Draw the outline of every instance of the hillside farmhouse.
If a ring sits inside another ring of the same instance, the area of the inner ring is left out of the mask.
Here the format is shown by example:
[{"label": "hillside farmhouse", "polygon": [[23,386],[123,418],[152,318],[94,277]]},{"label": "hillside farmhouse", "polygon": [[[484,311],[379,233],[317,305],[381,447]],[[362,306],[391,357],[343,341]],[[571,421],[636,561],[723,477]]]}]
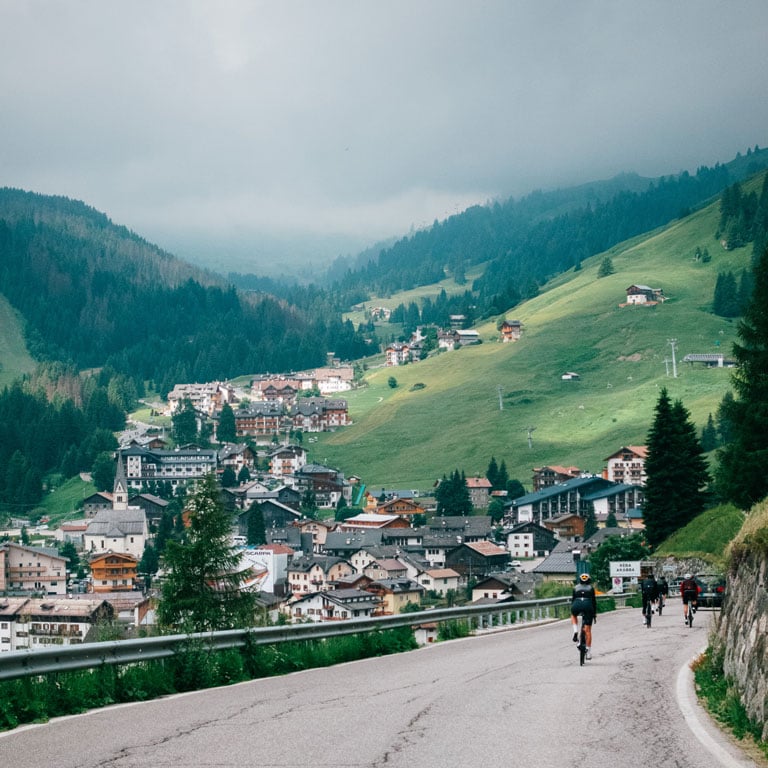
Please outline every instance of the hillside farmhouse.
[{"label": "hillside farmhouse", "polygon": [[662,302],[666,299],[661,288],[652,288],[646,285],[637,284],[633,284],[626,289],[626,304],[653,304]]}]

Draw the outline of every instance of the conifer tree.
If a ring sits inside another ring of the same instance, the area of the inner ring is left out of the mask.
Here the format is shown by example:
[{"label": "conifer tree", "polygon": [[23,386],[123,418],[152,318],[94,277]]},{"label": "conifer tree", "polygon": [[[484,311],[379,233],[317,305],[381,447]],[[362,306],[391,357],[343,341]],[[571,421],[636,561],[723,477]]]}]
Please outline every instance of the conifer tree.
[{"label": "conifer tree", "polygon": [[249,513],[247,525],[247,544],[254,546],[260,546],[266,543],[266,531],[263,510],[260,505],[256,504],[252,508]]},{"label": "conifer tree", "polygon": [[718,455],[719,463],[716,475],[718,493],[725,499],[745,510],[768,495],[768,303],[768,247],[763,252],[755,268],[752,298],[738,326],[737,333],[739,341],[734,344],[733,355],[738,365],[732,379],[736,395],[727,405],[723,400],[724,419],[729,427],[731,441],[720,449]]},{"label": "conifer tree", "polygon": [[694,426],[690,421],[688,412],[680,401],[671,402],[666,387],[661,392],[655,408],[654,420],[648,435],[647,444],[645,499],[643,510],[646,537],[651,546],[657,546],[672,533],[686,524],[704,509],[704,492],[709,479],[706,462]]},{"label": "conifer tree", "polygon": [[233,410],[229,404],[225,403],[220,411],[218,424],[216,434],[217,439],[219,443],[236,443],[236,424]]},{"label": "conifer tree", "polygon": [[254,605],[254,594],[241,589],[241,554],[231,543],[231,517],[221,502],[215,475],[210,473],[200,483],[196,491],[187,499],[186,508],[189,524],[183,541],[169,540],[165,548],[164,563],[167,574],[163,582],[158,614],[161,625],[193,632],[200,632],[249,626],[253,623]]}]

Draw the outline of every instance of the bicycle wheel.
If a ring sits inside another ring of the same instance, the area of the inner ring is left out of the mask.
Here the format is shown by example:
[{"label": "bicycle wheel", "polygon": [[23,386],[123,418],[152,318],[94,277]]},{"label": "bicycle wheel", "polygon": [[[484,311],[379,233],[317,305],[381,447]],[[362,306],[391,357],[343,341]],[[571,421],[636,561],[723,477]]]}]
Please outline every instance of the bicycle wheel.
[{"label": "bicycle wheel", "polygon": [[689,628],[692,628],[693,620],[693,612],[689,605],[688,618]]},{"label": "bicycle wheel", "polygon": [[580,666],[584,666],[587,651],[586,638],[586,634],[584,629],[582,628],[580,635],[579,647],[579,654]]},{"label": "bicycle wheel", "polygon": [[658,603],[658,615],[661,616],[663,607],[663,602],[662,598],[659,598]]},{"label": "bicycle wheel", "polygon": [[646,624],[647,628],[651,628],[652,618],[652,606],[649,600],[646,606]]}]

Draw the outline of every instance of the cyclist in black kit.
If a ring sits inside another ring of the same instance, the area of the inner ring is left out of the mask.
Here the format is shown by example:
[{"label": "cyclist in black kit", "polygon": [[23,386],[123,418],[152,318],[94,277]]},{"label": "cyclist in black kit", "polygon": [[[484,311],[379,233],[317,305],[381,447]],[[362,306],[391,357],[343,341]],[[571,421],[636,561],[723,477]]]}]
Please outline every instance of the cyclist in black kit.
[{"label": "cyclist in black kit", "polygon": [[591,583],[591,577],[586,573],[582,573],[573,589],[572,595],[571,614],[573,633],[573,641],[578,643],[578,616],[581,615],[585,632],[587,648],[586,658],[591,660],[592,630],[592,625],[596,620],[597,606],[595,589]]}]

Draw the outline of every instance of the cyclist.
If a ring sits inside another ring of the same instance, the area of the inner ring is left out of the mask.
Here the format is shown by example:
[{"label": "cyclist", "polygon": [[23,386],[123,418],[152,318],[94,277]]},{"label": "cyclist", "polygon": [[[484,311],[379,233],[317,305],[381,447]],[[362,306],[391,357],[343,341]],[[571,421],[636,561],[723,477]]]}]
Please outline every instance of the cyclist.
[{"label": "cyclist", "polygon": [[680,592],[683,604],[684,622],[688,625],[688,614],[689,606],[693,613],[696,612],[699,589],[698,585],[691,573],[686,573],[683,580],[680,585]]},{"label": "cyclist", "polygon": [[653,605],[659,597],[659,587],[657,582],[653,573],[651,572],[641,581],[642,609],[645,624],[649,627],[648,615],[653,609]]},{"label": "cyclist", "polygon": [[666,578],[662,575],[658,580],[657,584],[659,589],[659,601],[661,606],[664,605],[669,594],[669,586]]},{"label": "cyclist", "polygon": [[591,660],[592,630],[592,625],[596,620],[597,606],[595,589],[591,583],[591,578],[589,574],[583,572],[579,576],[572,593],[571,615],[573,632],[573,641],[578,643],[578,616],[581,615],[585,632],[587,648],[586,653],[586,658]]}]

